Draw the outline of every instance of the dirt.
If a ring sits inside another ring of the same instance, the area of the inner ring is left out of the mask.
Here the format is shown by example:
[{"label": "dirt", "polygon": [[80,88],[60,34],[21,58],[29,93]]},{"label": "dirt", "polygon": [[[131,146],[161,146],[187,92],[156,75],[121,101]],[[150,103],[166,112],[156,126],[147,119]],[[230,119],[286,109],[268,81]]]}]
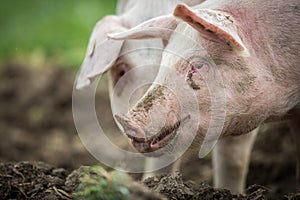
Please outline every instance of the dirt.
[{"label": "dirt", "polygon": [[[68,174],[66,170],[62,168],[56,168],[45,163],[41,162],[22,162],[14,163],[9,162],[0,164],[0,193],[2,199],[66,199],[134,199],[205,199],[219,199],[226,200],[234,199],[238,200],[255,199],[268,199],[269,189],[265,187],[257,185],[252,185],[247,188],[244,194],[236,195],[225,189],[215,189],[206,182],[201,182],[197,183],[190,181],[184,182],[180,174],[172,174],[153,177],[147,179],[142,183],[134,180],[127,174],[115,171],[109,172],[100,167],[81,167]],[[284,199],[296,199],[300,197],[300,194],[296,193],[285,195]],[[101,189],[95,192],[94,185]],[[104,187],[103,181],[106,183]],[[94,190],[91,192],[91,187]],[[107,187],[109,185],[112,187]]]},{"label": "dirt", "polygon": [[[72,90],[75,76],[75,72],[64,67],[43,66],[34,68],[15,63],[0,65],[0,76],[1,80],[0,89],[0,190],[0,199],[69,199],[78,185],[78,178],[73,180],[67,177],[82,165],[100,165],[82,145],[76,131],[72,116]],[[229,191],[211,188],[212,179],[211,156],[200,160],[196,157],[192,157],[183,163],[182,170],[183,175],[167,175],[163,177],[157,177],[147,180],[146,185],[152,190],[162,193],[170,199],[229,199],[233,198],[252,199],[300,199],[300,195],[297,191],[296,176],[296,155],[293,141],[285,122],[265,125],[261,129],[253,150],[247,182],[248,189],[245,196],[232,196]],[[118,139],[119,132],[114,123],[111,114],[105,79],[98,89],[96,99],[96,108],[101,110],[101,126],[110,134],[110,138],[121,145],[127,145],[127,141],[122,141]],[[144,199],[151,199],[146,194]],[[138,174],[133,177],[139,177],[142,175]],[[104,166],[106,170],[111,170]]]},{"label": "dirt", "polygon": [[[42,162],[20,162],[16,163],[0,163],[0,180],[1,186],[0,191],[2,199],[70,199],[76,197],[86,197],[84,192],[78,194],[78,188],[86,192],[91,185],[91,180],[96,180],[99,188],[104,186],[99,184],[103,181],[109,183],[115,180],[118,180],[118,187],[110,188],[116,196],[118,189],[122,186],[128,189],[131,199],[206,199],[262,199],[266,198],[267,189],[261,186],[252,186],[246,190],[246,195],[232,195],[229,190],[221,189],[215,189],[205,182],[197,184],[193,182],[183,182],[180,174],[166,175],[146,179],[143,186],[142,183],[135,181],[124,173],[119,173],[113,175],[102,168],[88,167],[81,167],[67,176],[66,170],[61,168],[56,168]],[[109,190],[102,188],[102,195]],[[114,176],[118,178],[116,179],[110,178]],[[82,187],[82,182],[86,183]]]},{"label": "dirt", "polygon": [[148,187],[155,191],[165,195],[169,199],[218,199],[227,200],[235,199],[239,200],[252,199],[266,199],[267,197],[268,189],[262,186],[256,185],[252,185],[246,189],[245,194],[231,194],[229,190],[223,189],[217,189],[210,186],[206,181],[197,183],[192,181],[184,182],[180,174],[168,174],[170,175],[159,176],[151,178],[146,179],[144,182]]},{"label": "dirt", "polygon": [[61,199],[70,197],[68,193],[63,190],[63,187],[66,179],[67,173],[65,169],[59,168],[55,168],[47,164],[41,162],[35,163],[23,162],[18,163],[0,163],[0,193],[2,199],[46,199]]}]

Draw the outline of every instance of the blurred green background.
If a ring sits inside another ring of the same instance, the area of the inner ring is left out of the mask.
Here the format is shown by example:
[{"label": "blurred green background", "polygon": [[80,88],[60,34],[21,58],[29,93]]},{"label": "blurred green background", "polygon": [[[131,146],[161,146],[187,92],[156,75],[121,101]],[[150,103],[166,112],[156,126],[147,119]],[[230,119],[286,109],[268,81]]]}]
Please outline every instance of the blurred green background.
[{"label": "blurred green background", "polygon": [[2,63],[7,61],[16,60],[30,64],[34,64],[46,62],[55,65],[62,65],[74,68],[79,68],[85,53],[89,37],[93,28],[97,21],[105,15],[115,13],[116,0],[90,0],[86,1],[82,0],[1,0],[0,13],[0,60]]}]

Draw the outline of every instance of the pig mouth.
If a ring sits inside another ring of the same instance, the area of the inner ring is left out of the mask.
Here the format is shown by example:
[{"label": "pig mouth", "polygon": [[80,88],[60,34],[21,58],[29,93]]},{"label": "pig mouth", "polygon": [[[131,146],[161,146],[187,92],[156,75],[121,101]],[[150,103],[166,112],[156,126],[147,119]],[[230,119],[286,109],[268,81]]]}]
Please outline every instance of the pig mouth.
[{"label": "pig mouth", "polygon": [[170,126],[163,127],[158,133],[147,140],[145,139],[130,137],[133,146],[141,153],[148,153],[153,152],[165,146],[170,143],[170,141],[174,139],[177,134],[177,131],[182,123],[189,119],[190,119],[190,115],[189,115],[184,118],[176,122],[174,125]]}]

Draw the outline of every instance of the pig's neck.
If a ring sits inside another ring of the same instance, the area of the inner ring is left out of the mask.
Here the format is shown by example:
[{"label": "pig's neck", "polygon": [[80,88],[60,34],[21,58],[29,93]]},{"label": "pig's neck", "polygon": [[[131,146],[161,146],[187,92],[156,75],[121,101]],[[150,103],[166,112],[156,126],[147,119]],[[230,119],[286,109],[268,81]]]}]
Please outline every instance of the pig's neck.
[{"label": "pig's neck", "polygon": [[[299,57],[300,43],[300,16],[298,8],[299,4],[299,0],[287,0],[289,1],[274,0],[258,1],[260,0],[244,1],[232,1],[228,0],[224,1],[221,0],[220,4],[223,8],[221,10],[230,14],[235,20],[239,27],[239,34],[247,46],[250,52],[252,60],[256,59],[260,62],[265,71],[271,72],[274,84],[263,86],[265,91],[275,91],[270,94],[269,99],[274,102],[270,102],[273,106],[271,115],[278,116],[283,115],[288,111],[300,103],[300,61]],[[232,2],[227,4],[223,2]],[[251,64],[255,64],[253,60]]]},{"label": "pig's neck", "polygon": [[246,44],[252,56],[257,58],[264,63],[265,66],[268,67],[280,84],[289,85],[300,85],[300,61],[299,57],[300,41],[300,23],[299,0],[290,0],[286,1],[278,0],[268,0],[264,1],[258,0],[245,1],[239,0],[218,0],[218,4],[215,0],[208,0],[201,5],[202,6],[226,12],[232,16],[239,27],[239,35]]}]

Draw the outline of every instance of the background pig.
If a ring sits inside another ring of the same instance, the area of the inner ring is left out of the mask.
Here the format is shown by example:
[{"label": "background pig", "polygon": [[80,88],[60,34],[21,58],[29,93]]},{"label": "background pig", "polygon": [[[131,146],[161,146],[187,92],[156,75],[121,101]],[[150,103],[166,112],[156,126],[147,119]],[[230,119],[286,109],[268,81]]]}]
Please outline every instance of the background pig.
[{"label": "background pig", "polygon": [[[274,121],[286,117],[291,119],[292,130],[299,150],[299,127],[300,81],[299,54],[300,24],[299,1],[295,0],[281,1],[261,1],[255,0],[251,1],[209,0],[196,7],[190,8],[184,5],[178,5],[173,13],[177,18],[161,17],[142,24],[131,30],[110,36],[116,39],[142,39],[154,37],[162,37],[169,40],[167,47],[162,56],[161,66],[155,82],[168,84],[170,72],[165,66],[170,66],[177,74],[176,80],[184,79],[190,90],[194,91],[198,97],[199,110],[195,112],[201,116],[196,137],[194,143],[201,145],[212,120],[211,115],[212,96],[206,83],[213,80],[217,89],[224,91],[226,107],[226,115],[222,132],[222,140],[214,152],[219,153],[213,158],[219,165],[213,164],[217,172],[224,175],[226,171],[232,176],[226,180],[215,178],[216,186],[228,188],[234,192],[241,192],[243,181],[234,182],[235,173],[231,173],[235,166],[238,177],[246,172],[239,169],[245,162],[245,155],[249,154],[249,148],[255,135],[256,129],[260,124],[269,121]],[[127,114],[118,115],[117,118],[132,141],[137,150],[143,153],[150,152],[172,145],[174,140],[182,134],[189,134],[180,132],[178,128],[182,120],[175,96],[165,87],[153,84],[147,92]],[[166,118],[165,126],[160,128],[164,133],[147,130],[147,124],[159,116],[154,115],[150,112],[157,104],[166,109],[165,113],[173,113],[172,117]],[[235,149],[235,144],[244,144],[248,146],[245,150]],[[182,35],[193,39],[199,46],[191,42],[182,40]],[[228,160],[234,161],[234,166],[217,155],[229,156]],[[231,137],[234,135],[247,133],[253,131],[250,135]],[[214,79],[219,72],[222,81]],[[182,91],[188,89],[182,85]],[[160,28],[154,30],[153,25]]]},{"label": "background pig", "polygon": [[[158,70],[161,57],[161,51],[164,47],[163,41],[159,39],[132,41],[116,41],[107,39],[107,34],[122,31],[128,29],[154,17],[167,14],[171,14],[178,2],[184,2],[190,5],[194,5],[199,4],[203,0],[188,0],[180,1],[172,0],[164,1],[154,0],[150,1],[146,0],[120,0],[117,6],[117,15],[107,16],[100,20],[95,27],[90,39],[88,47],[87,54],[83,63],[82,68],[77,80],[76,89],[82,88],[90,84],[95,77],[107,71],[109,72],[109,91],[113,109],[126,110],[126,105],[124,105],[124,101],[129,94],[125,92],[127,88],[134,86],[147,77],[147,79],[154,80]],[[130,98],[130,103],[134,103],[146,92],[147,88],[146,86],[137,90]],[[142,65],[147,67],[147,75],[141,70],[136,70],[132,73],[126,73],[135,67]],[[146,171],[155,168],[156,163],[152,161],[147,162]],[[118,81],[126,75],[125,85],[122,81],[122,87],[115,87]]]}]

